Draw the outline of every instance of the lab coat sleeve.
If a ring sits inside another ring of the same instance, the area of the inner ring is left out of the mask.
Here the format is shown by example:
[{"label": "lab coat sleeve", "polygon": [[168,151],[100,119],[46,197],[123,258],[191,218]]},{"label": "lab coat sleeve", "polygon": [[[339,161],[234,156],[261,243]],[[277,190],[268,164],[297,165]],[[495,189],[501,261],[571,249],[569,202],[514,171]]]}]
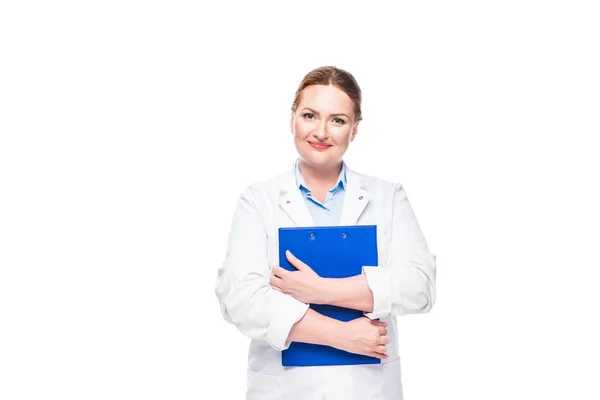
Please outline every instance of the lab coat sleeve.
[{"label": "lab coat sleeve", "polygon": [[389,315],[396,316],[429,312],[435,303],[436,295],[435,281],[436,277],[436,255],[429,252],[427,244],[402,185],[397,184],[394,191],[390,246],[388,254],[387,265],[380,265],[376,267],[363,266],[363,271],[366,275],[368,285],[373,294],[374,304],[373,311],[364,315],[375,320]]},{"label": "lab coat sleeve", "polygon": [[280,351],[288,348],[290,344],[287,338],[293,325],[303,317],[309,306],[288,295],[272,289],[270,282],[271,271],[268,260],[267,236],[264,224],[257,207],[261,200],[257,190],[251,186],[240,196],[234,215],[230,231],[225,259],[218,270],[216,286],[216,292],[224,319],[233,324],[245,335],[253,339],[265,340],[275,349]]}]

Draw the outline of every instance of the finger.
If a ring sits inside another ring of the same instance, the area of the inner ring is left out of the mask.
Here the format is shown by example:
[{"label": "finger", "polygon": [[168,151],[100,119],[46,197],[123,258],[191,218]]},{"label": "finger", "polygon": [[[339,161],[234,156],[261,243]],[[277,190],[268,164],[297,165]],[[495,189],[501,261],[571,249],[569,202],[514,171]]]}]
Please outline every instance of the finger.
[{"label": "finger", "polygon": [[382,327],[380,327],[379,330],[380,335],[387,335],[388,332],[386,328]]},{"label": "finger", "polygon": [[282,284],[282,279],[274,275],[272,275],[270,279],[270,281],[271,285],[276,286],[280,288],[281,288]]},{"label": "finger", "polygon": [[378,344],[383,345],[387,345],[390,341],[389,337],[387,336],[380,336],[378,340]]},{"label": "finger", "polygon": [[378,325],[383,326],[387,325],[387,323],[379,320],[377,319],[371,319],[370,321],[375,324]]},{"label": "finger", "polygon": [[389,356],[385,354],[376,352],[373,352],[369,355],[372,357],[373,357],[386,360],[389,359]]},{"label": "finger", "polygon": [[387,322],[383,322],[378,320],[370,320],[372,324],[379,326],[385,327],[386,325],[387,327]]},{"label": "finger", "polygon": [[275,290],[283,293],[283,290],[280,288],[274,285],[272,285],[272,288]]},{"label": "finger", "polygon": [[382,354],[386,352],[386,346],[384,345],[378,345],[375,350],[375,352],[379,353],[383,353]]},{"label": "finger", "polygon": [[286,257],[291,264],[299,270],[304,270],[307,266],[307,265],[296,257],[288,250],[286,250]]},{"label": "finger", "polygon": [[272,268],[272,273],[277,276],[280,277],[282,277],[289,272],[290,272],[279,266],[275,266],[273,267]]}]

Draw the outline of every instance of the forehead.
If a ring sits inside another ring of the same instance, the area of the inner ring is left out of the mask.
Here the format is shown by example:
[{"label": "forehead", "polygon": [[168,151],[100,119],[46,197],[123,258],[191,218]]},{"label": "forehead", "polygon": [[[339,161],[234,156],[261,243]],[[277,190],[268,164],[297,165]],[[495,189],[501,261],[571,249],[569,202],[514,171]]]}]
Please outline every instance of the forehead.
[{"label": "forehead", "polygon": [[349,96],[344,91],[333,85],[311,85],[302,90],[298,107],[300,109],[306,107],[314,109],[317,111],[336,113],[352,113],[353,109],[353,103]]}]

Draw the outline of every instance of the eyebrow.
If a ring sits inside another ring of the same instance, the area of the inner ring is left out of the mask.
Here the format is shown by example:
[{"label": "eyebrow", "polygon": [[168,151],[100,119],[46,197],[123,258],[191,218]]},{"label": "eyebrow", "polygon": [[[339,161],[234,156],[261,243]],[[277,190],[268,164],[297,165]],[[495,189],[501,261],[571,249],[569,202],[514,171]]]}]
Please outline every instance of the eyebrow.
[{"label": "eyebrow", "polygon": [[[320,113],[308,107],[305,107],[301,110],[307,110],[315,114],[320,115]],[[331,114],[331,116],[344,116],[349,119],[351,119],[346,114],[342,113],[333,113],[335,114]]]}]

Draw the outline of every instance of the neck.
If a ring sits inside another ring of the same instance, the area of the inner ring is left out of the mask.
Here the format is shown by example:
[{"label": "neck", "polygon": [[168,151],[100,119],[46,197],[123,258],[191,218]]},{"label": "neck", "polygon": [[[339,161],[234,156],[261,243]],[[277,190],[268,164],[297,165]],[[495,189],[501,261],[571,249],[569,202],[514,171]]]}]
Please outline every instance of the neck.
[{"label": "neck", "polygon": [[299,167],[305,181],[309,187],[325,187],[329,188],[336,184],[342,168],[342,162],[339,162],[333,166],[328,168],[316,168],[312,167],[301,160],[299,162]]}]

